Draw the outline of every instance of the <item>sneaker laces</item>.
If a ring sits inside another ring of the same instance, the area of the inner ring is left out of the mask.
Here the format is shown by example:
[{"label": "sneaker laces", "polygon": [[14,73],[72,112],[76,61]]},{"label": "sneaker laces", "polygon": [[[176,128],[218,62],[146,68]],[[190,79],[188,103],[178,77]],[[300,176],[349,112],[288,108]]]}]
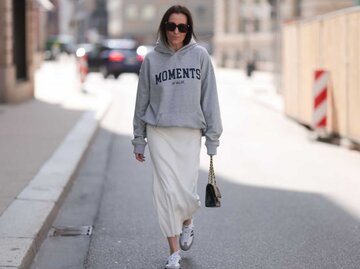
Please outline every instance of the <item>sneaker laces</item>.
[{"label": "sneaker laces", "polygon": [[184,226],[182,233],[182,238],[185,240],[183,241],[187,241],[190,237],[194,227],[194,225],[190,224],[191,225]]}]

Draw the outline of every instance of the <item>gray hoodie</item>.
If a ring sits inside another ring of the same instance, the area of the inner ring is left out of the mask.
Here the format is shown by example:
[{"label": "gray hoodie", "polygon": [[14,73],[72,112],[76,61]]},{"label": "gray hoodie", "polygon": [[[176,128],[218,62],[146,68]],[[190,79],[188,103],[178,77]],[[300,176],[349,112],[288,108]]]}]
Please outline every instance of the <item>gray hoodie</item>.
[{"label": "gray hoodie", "polygon": [[146,55],[140,71],[134,117],[133,123],[134,127],[134,138],[132,142],[134,146],[134,153],[144,153],[146,142],[146,124],[162,127],[184,127],[201,129],[206,138],[207,154],[212,155],[216,154],[219,143],[219,138],[222,132],[222,126],[214,70],[209,55],[205,49],[192,40],[189,44],[175,52],[159,41],[154,50]]}]

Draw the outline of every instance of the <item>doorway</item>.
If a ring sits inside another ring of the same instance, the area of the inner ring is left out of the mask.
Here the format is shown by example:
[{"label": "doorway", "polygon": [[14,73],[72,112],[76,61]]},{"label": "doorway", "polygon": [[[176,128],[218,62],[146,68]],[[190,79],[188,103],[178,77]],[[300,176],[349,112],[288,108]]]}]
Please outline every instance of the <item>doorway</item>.
[{"label": "doorway", "polygon": [[27,62],[26,43],[27,45],[26,38],[26,0],[12,0],[13,12],[13,59],[16,71],[16,80],[27,80]]}]

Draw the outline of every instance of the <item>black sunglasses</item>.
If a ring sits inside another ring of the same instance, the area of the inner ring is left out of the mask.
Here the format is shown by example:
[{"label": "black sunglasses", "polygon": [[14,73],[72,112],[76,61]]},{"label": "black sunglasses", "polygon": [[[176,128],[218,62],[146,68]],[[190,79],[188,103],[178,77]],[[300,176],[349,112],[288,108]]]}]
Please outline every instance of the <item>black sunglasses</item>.
[{"label": "black sunglasses", "polygon": [[165,25],[165,29],[168,31],[175,31],[176,28],[178,28],[179,32],[183,33],[187,33],[188,29],[189,29],[189,25],[183,24],[182,23],[177,25],[178,24],[176,24],[172,22],[166,22]]}]

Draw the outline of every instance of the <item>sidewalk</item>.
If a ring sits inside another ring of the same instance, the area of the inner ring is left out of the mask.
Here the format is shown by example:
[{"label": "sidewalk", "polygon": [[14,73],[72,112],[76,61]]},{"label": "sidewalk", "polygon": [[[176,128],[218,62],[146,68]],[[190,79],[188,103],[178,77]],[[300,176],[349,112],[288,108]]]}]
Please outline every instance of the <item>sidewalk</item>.
[{"label": "sidewalk", "polygon": [[274,74],[270,72],[260,71],[254,71],[251,77],[247,77],[245,71],[240,69],[222,68],[218,67],[216,72],[220,75],[220,72],[225,79],[224,84],[231,84],[230,87],[235,87],[239,89],[243,95],[255,102],[272,110],[281,113],[285,112],[284,111],[283,97],[278,93],[278,89],[276,89],[276,78]]},{"label": "sidewalk", "polygon": [[62,57],[59,62],[46,62],[36,73],[35,99],[20,104],[0,105],[0,240],[0,268],[27,268],[30,264],[45,236],[70,185],[72,176],[97,129],[99,121],[104,115],[110,103],[111,97],[105,93],[97,93],[85,94],[80,91],[77,69],[74,59],[67,57]]}]

